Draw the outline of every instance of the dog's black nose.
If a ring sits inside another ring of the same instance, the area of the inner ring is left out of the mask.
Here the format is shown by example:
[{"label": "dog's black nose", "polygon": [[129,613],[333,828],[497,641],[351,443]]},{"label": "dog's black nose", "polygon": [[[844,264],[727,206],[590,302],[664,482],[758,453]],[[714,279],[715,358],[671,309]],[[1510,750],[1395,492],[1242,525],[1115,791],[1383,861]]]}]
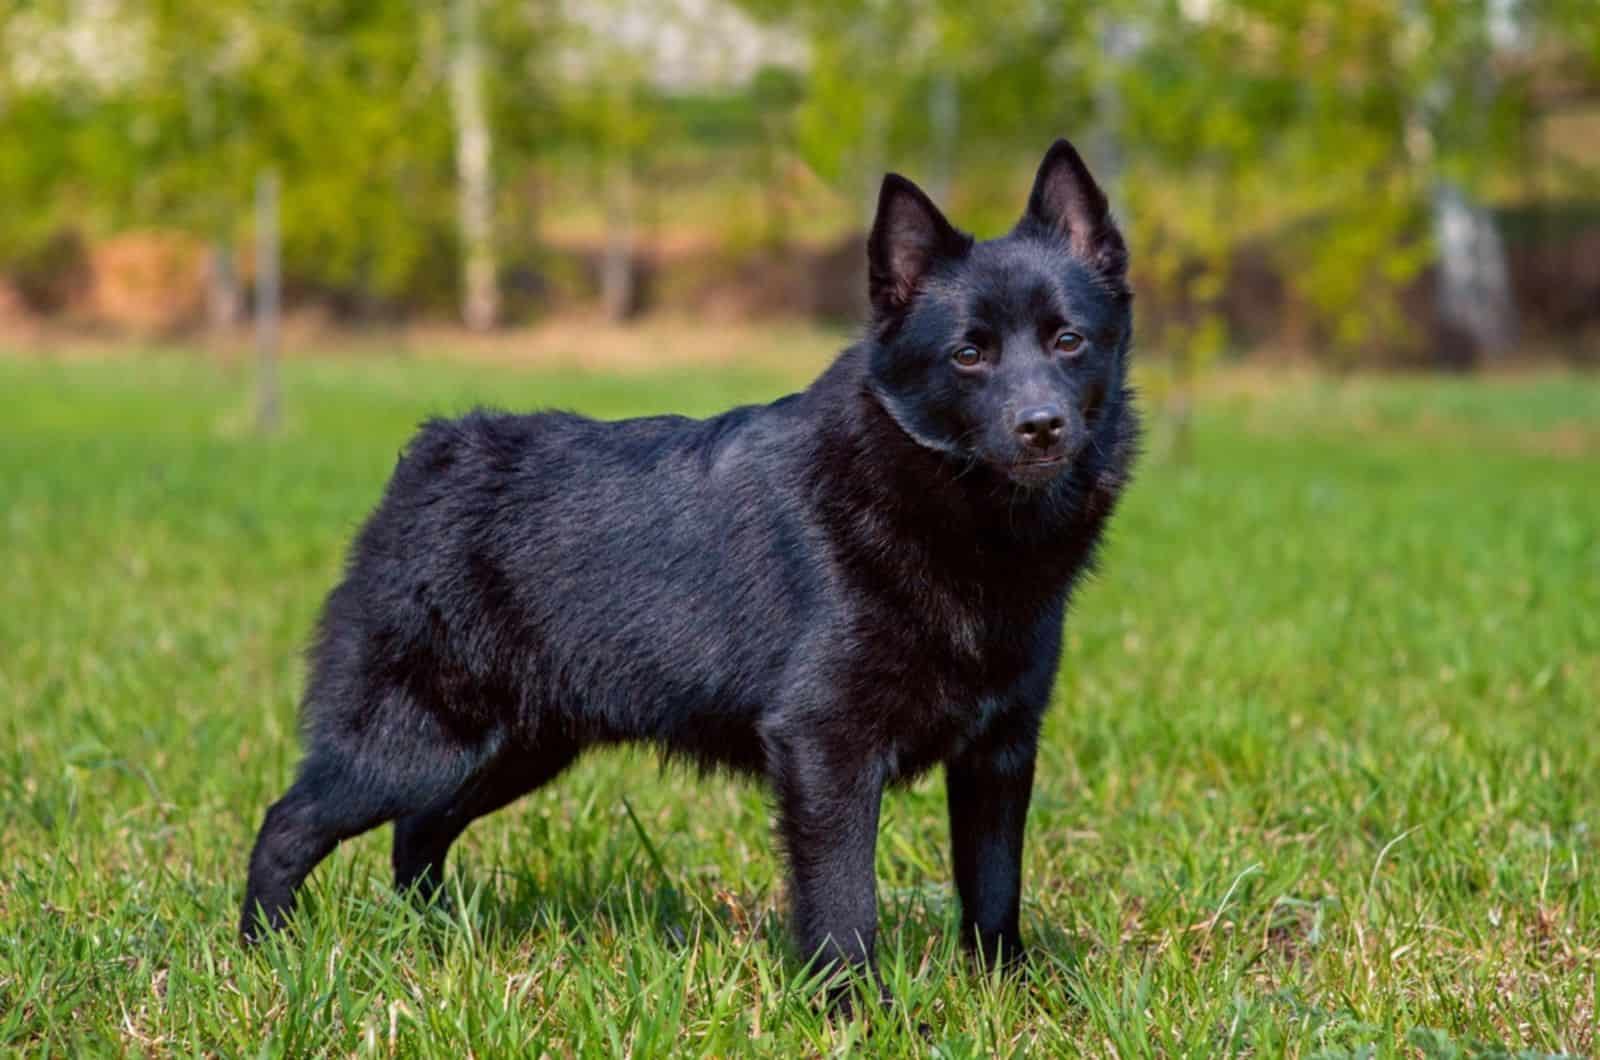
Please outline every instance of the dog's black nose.
[{"label": "dog's black nose", "polygon": [[1016,433],[1025,444],[1041,449],[1049,449],[1060,442],[1066,421],[1062,409],[1056,405],[1044,405],[1024,409],[1019,413],[1015,426]]}]

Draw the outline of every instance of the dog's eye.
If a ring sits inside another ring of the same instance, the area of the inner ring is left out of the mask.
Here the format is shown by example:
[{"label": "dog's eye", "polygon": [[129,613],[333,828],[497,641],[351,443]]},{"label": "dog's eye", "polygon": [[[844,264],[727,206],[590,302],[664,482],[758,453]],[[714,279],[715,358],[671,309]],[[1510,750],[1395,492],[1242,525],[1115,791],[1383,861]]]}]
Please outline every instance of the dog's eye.
[{"label": "dog's eye", "polygon": [[1082,335],[1069,330],[1060,332],[1057,336],[1054,343],[1056,350],[1071,355],[1080,351],[1085,341]]},{"label": "dog's eye", "polygon": [[963,346],[955,351],[952,355],[953,361],[959,366],[965,368],[977,367],[982,361],[982,354],[975,346]]}]

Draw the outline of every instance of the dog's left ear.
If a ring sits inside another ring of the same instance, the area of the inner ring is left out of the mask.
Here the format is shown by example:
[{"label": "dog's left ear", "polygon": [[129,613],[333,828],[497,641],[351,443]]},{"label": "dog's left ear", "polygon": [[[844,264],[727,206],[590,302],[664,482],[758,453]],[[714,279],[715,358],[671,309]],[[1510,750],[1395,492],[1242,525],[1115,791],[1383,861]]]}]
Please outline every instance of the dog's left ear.
[{"label": "dog's left ear", "polygon": [[1126,277],[1128,254],[1123,237],[1111,218],[1107,198],[1093,178],[1078,152],[1067,139],[1058,139],[1047,152],[1039,169],[1029,199],[1023,224],[1031,222],[1065,239],[1074,254],[1103,275],[1119,281]]}]

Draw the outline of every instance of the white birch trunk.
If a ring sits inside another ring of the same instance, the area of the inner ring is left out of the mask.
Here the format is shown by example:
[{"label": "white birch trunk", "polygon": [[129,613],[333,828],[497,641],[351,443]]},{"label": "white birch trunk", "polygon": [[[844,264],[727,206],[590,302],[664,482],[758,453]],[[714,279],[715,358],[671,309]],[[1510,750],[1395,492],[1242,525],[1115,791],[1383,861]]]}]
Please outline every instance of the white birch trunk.
[{"label": "white birch trunk", "polygon": [[[1435,358],[1442,367],[1469,368],[1484,358],[1494,359],[1509,352],[1518,339],[1519,322],[1504,243],[1493,213],[1466,188],[1435,169],[1431,206],[1437,270],[1435,294],[1438,329]],[[1487,114],[1499,89],[1492,60],[1496,54],[1518,51],[1527,46],[1520,27],[1520,0],[1490,0],[1485,7],[1481,41],[1482,55],[1473,55],[1465,81],[1442,77],[1435,83],[1421,113],[1412,117],[1413,156],[1431,162],[1436,147],[1428,118],[1429,105],[1435,113],[1443,112],[1460,93],[1471,93],[1480,114]],[[1482,149],[1486,132],[1480,128],[1468,131]]]},{"label": "white birch trunk", "polygon": [[1518,320],[1504,244],[1492,213],[1453,182],[1441,181],[1435,188],[1432,201],[1434,231],[1438,254],[1437,311],[1443,330],[1443,347],[1437,352],[1442,362],[1467,368],[1481,357],[1495,358],[1508,352],[1517,340]]},{"label": "white birch trunk", "polygon": [[492,226],[493,218],[492,141],[483,98],[482,56],[475,0],[452,0],[451,100],[456,131],[456,160],[459,202],[459,224],[462,258],[462,318],[469,328],[480,331],[492,329],[498,320],[499,304]]}]

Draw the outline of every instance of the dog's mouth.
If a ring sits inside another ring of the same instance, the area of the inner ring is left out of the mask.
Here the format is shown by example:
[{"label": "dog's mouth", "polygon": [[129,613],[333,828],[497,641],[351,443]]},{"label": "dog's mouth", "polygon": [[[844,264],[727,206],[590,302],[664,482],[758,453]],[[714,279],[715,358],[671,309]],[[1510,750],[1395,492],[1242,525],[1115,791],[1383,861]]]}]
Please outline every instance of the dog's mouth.
[{"label": "dog's mouth", "polygon": [[1030,486],[1042,485],[1054,479],[1069,463],[1067,455],[1063,453],[1052,456],[1012,461],[1007,470],[1010,478],[1020,484]]}]

